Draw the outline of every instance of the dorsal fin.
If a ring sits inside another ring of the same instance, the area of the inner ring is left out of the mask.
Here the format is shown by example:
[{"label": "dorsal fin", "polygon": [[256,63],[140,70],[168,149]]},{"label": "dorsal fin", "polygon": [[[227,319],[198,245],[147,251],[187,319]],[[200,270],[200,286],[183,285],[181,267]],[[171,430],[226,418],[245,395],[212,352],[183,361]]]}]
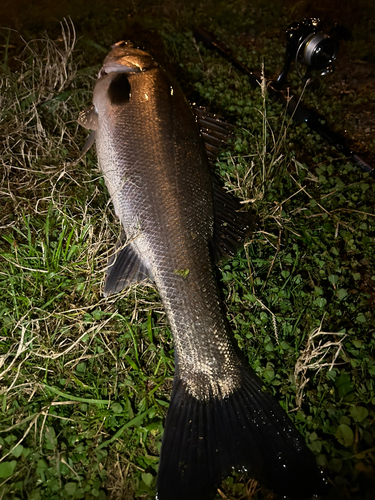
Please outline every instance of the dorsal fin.
[{"label": "dorsal fin", "polygon": [[225,121],[216,115],[208,112],[204,107],[193,106],[193,111],[196,117],[206,149],[207,157],[211,167],[213,167],[221,147],[225,144],[233,130],[234,126]]},{"label": "dorsal fin", "polygon": [[238,200],[225,190],[214,177],[213,180],[214,225],[214,233],[212,241],[212,251],[214,259],[216,263],[224,257],[232,257],[243,246],[245,241],[256,228],[257,224],[257,219],[255,215],[250,212],[240,211],[243,207]]},{"label": "dorsal fin", "polygon": [[[239,201],[222,187],[217,179],[213,176],[214,225],[214,233],[212,241],[212,251],[214,259],[216,263],[224,257],[232,257],[243,245],[246,239],[255,229],[257,224],[257,220],[255,215],[249,212],[242,211],[243,208]],[[234,126],[216,115],[208,112],[204,107],[192,107],[203,138],[205,145],[207,157],[212,170],[220,149],[227,141],[234,129]]]}]

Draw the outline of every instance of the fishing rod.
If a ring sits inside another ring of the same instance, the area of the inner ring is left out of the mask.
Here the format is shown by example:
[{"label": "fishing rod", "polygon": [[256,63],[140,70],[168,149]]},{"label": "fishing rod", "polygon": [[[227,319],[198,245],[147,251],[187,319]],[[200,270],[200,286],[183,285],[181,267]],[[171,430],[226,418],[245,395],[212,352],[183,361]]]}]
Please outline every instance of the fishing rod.
[{"label": "fishing rod", "polygon": [[[375,178],[375,170],[350,148],[342,135],[334,131],[326,124],[323,116],[306,106],[296,97],[291,95],[283,88],[290,65],[294,61],[297,72],[304,81],[308,80],[312,70],[318,70],[322,76],[333,71],[333,63],[337,56],[340,38],[349,39],[350,33],[343,27],[336,25],[328,35],[318,31],[320,20],[316,18],[309,18],[300,23],[292,23],[286,31],[287,46],[284,67],[276,80],[269,82],[268,89],[270,97],[285,106],[288,113],[296,124],[306,123],[310,129],[317,133],[330,145],[334,147],[344,155],[349,158],[365,172],[369,172],[370,177]],[[230,49],[216,39],[214,35],[203,28],[194,28],[194,37],[203,43],[205,47],[216,51],[233,65],[238,71],[247,76],[252,87],[258,88],[260,79],[260,75],[244,67],[236,58]],[[305,75],[300,74],[301,65],[306,67]]]}]

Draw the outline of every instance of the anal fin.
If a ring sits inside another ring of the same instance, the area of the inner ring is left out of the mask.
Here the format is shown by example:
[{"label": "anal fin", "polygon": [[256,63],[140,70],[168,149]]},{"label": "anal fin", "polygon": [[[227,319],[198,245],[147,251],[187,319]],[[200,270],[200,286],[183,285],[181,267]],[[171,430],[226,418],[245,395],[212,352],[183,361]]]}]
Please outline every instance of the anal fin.
[{"label": "anal fin", "polygon": [[152,273],[133,247],[131,243],[126,243],[126,239],[124,231],[122,232],[113,254],[110,258],[108,264],[106,279],[104,290],[104,295],[107,296],[110,294],[118,292],[132,284],[139,283],[147,279],[153,280]]}]

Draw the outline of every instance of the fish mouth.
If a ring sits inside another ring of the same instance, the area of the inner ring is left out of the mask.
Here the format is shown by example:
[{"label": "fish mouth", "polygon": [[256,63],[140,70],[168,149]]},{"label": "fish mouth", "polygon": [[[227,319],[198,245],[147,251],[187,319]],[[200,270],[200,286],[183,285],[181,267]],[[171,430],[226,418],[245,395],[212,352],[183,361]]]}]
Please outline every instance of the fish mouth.
[{"label": "fish mouth", "polygon": [[134,43],[129,40],[128,41],[122,40],[118,42],[117,42],[111,46],[112,51],[113,50],[119,47],[123,47],[136,48]]},{"label": "fish mouth", "polygon": [[101,78],[111,73],[139,73],[158,66],[151,56],[151,55],[136,46],[130,41],[120,41],[111,46],[111,50],[105,59],[97,78]]}]

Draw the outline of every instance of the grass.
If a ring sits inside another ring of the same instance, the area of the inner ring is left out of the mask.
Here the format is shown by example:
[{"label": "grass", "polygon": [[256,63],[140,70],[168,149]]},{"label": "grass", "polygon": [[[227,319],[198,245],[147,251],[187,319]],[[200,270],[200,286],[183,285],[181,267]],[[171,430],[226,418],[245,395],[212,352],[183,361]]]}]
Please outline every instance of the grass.
[{"label": "grass", "polygon": [[[149,47],[180,82],[189,98],[218,112],[236,125],[233,137],[217,161],[217,171],[228,189],[259,215],[259,229],[235,258],[220,264],[222,294],[226,312],[238,344],[253,367],[302,432],[334,488],[330,498],[370,499],[374,488],[375,345],[374,182],[305,127],[293,127],[283,109],[269,100],[265,84],[255,89],[225,61],[193,40],[191,27],[198,19],[225,39],[246,66],[260,69],[264,60],[266,74],[282,64],[283,48],[277,33],[290,22],[285,10],[277,17],[272,6],[252,6],[251,15],[243,16],[242,3],[220,4],[210,18],[200,3],[181,9],[178,17],[175,4],[145,4],[114,14],[108,10],[96,17],[91,13],[62,21],[57,32],[23,40],[12,30],[2,30],[3,42],[0,137],[2,167],[0,221],[0,498],[5,500],[153,498],[163,427],[171,390],[174,366],[172,339],[157,292],[150,285],[138,286],[111,297],[103,298],[103,271],[119,230],[93,151],[78,160],[86,135],[75,122],[79,113],[89,103],[97,71],[113,37],[123,38],[124,20],[127,33]],[[217,498],[240,499],[275,498],[254,481],[238,473],[222,482]],[[346,106],[323,94],[329,91],[330,79],[318,89],[306,89],[304,99],[311,104],[320,99],[320,113],[342,122]],[[91,19],[100,35],[93,37]],[[358,97],[373,102],[372,94]],[[360,58],[362,40],[355,55]],[[375,144],[367,143],[371,154]]]}]

